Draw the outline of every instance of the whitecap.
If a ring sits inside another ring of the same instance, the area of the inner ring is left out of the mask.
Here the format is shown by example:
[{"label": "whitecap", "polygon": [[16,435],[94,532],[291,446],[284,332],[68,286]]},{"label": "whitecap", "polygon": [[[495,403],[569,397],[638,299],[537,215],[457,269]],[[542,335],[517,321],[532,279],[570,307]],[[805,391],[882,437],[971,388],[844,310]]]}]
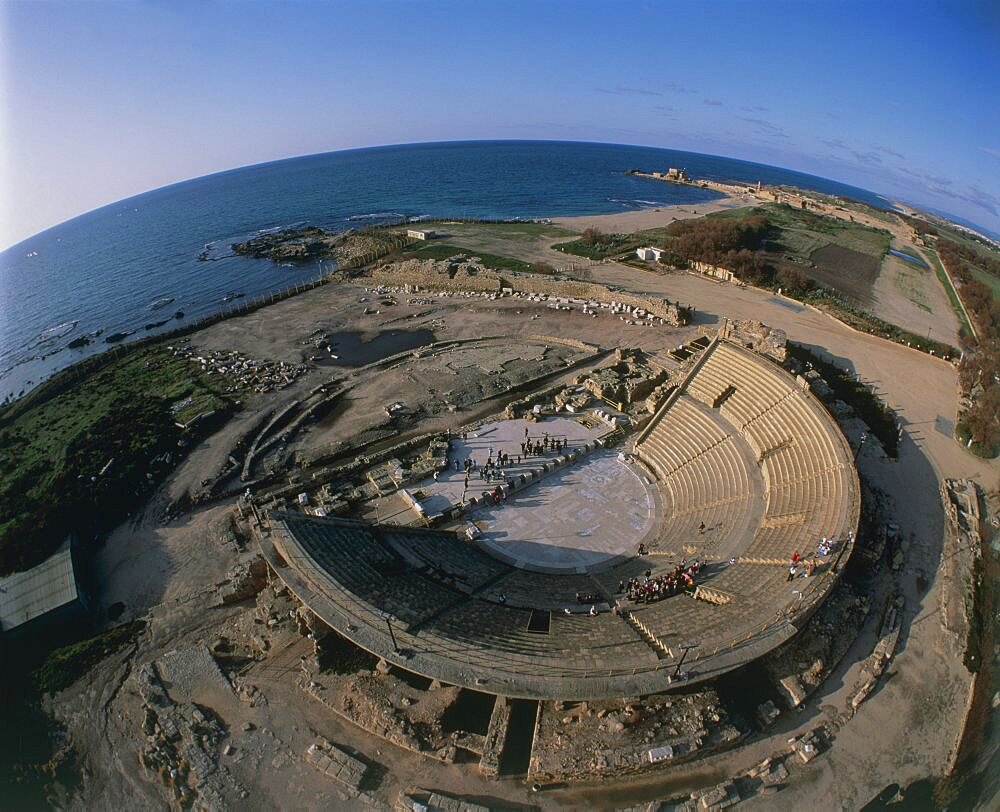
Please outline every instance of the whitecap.
[{"label": "whitecap", "polygon": [[59,339],[67,335],[74,330],[79,322],[75,320],[65,322],[42,330],[27,346],[33,347],[51,342]]},{"label": "whitecap", "polygon": [[404,216],[399,213],[390,211],[391,212],[378,212],[363,214],[349,216],[347,219],[350,221],[359,220],[375,219],[380,218],[399,217]]}]

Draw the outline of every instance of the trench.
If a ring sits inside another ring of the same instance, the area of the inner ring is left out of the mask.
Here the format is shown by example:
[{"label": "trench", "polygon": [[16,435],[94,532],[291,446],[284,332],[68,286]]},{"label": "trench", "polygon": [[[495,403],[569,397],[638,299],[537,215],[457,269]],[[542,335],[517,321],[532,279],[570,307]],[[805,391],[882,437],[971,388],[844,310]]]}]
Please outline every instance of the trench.
[{"label": "trench", "polygon": [[511,715],[503,751],[500,762],[500,776],[518,776],[527,774],[532,750],[536,718],[538,709],[538,700],[511,699]]},{"label": "trench", "polygon": [[778,709],[785,713],[786,706],[765,668],[758,660],[722,676],[713,684],[732,718],[741,720],[755,730],[760,730],[761,726],[756,717],[756,711],[759,705],[771,699]]},{"label": "trench", "polygon": [[486,736],[496,700],[496,696],[463,688],[457,698],[445,711],[441,718],[441,724],[443,732],[448,733],[460,731]]}]

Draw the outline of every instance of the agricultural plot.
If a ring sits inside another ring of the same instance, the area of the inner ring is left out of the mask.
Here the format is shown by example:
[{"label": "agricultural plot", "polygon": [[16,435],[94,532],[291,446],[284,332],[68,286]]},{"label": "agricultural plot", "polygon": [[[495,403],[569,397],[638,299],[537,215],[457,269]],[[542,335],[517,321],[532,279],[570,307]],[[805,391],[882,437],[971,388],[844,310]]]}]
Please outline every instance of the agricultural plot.
[{"label": "agricultural plot", "polygon": [[871,305],[873,287],[878,277],[880,268],[880,258],[860,251],[837,244],[827,244],[814,250],[809,256],[812,267],[807,270],[808,275],[822,286],[835,290],[847,298],[863,306]]}]

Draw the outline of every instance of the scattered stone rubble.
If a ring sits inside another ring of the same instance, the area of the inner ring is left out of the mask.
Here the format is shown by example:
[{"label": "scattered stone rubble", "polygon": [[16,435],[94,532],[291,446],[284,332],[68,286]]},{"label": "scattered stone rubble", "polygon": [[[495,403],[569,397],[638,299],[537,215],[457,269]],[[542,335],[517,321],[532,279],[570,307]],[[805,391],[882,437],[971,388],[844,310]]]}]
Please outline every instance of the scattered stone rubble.
[{"label": "scattered stone rubble", "polygon": [[449,796],[437,791],[428,791],[417,789],[410,789],[400,792],[396,808],[402,812],[490,812],[491,807],[478,804]]},{"label": "scattered stone rubble", "polygon": [[484,296],[493,299],[507,296],[545,303],[553,309],[572,311],[594,317],[600,314],[615,315],[627,323],[649,326],[683,326],[690,320],[690,311],[678,303],[663,299],[613,292],[604,285],[515,272],[503,273],[485,267],[478,258],[464,254],[459,254],[445,260],[422,260],[412,259],[382,264],[366,271],[366,277],[371,283],[387,290],[410,294],[422,291],[434,292],[440,295],[461,295]]},{"label": "scattered stone rubble", "polygon": [[[147,738],[139,754],[140,762],[150,778],[158,780],[167,788],[175,802],[184,807],[198,806],[209,809],[226,808],[228,800],[247,797],[246,789],[237,783],[225,766],[219,763],[220,752],[231,749],[230,744],[219,750],[228,734],[225,724],[208,708],[189,702],[176,702],[165,689],[158,664],[149,662],[133,673],[134,685],[143,702],[143,731]],[[204,646],[172,654],[173,668],[214,669],[220,682],[228,688],[228,684]]]},{"label": "scattered stone rubble", "polygon": [[642,809],[664,812],[699,812],[703,810],[719,810],[728,808],[755,797],[770,798],[780,791],[789,779],[796,766],[807,764],[827,749],[829,744],[829,733],[823,725],[787,741],[787,746],[748,770],[718,784],[692,792],[689,796],[676,797],[666,801],[654,801]]},{"label": "scattered stone rubble", "polygon": [[855,710],[871,695],[878,683],[879,679],[893,657],[901,629],[901,616],[905,600],[900,594],[888,606],[880,631],[880,637],[872,653],[862,667],[857,686],[849,701],[851,709]]},{"label": "scattered stone rubble", "polygon": [[459,747],[481,755],[484,737],[462,732],[444,733],[440,718],[450,702],[457,698],[460,688],[439,689],[445,693],[418,691],[389,673],[372,672],[344,675],[311,673],[303,679],[303,687],[308,695],[339,715],[368,731],[398,746],[436,758],[446,763],[454,763]]},{"label": "scattered stone rubble", "polygon": [[220,603],[225,604],[236,603],[254,596],[261,592],[266,587],[268,574],[266,562],[258,553],[249,553],[242,556],[236,565],[227,572],[225,581],[218,587],[218,595]]},{"label": "scattered stone rubble", "polygon": [[946,536],[942,565],[941,581],[944,586],[939,592],[941,604],[941,622],[943,627],[961,639],[965,637],[973,600],[969,585],[970,573],[974,572],[975,561],[981,554],[982,540],[980,534],[981,517],[979,495],[976,483],[971,480],[946,480],[942,483],[941,490],[946,513]]},{"label": "scattered stone rubble", "polygon": [[755,320],[743,319],[728,321],[724,331],[724,337],[741,344],[761,354],[769,356],[780,363],[784,363],[787,357],[787,336],[785,331],[771,327]]},{"label": "scattered stone rubble", "polygon": [[766,657],[763,662],[769,674],[779,689],[790,709],[799,706],[809,694],[816,690],[850,648],[862,628],[870,608],[870,599],[865,595],[859,595],[842,579],[801,633]]},{"label": "scattered stone rubble", "polygon": [[610,366],[594,370],[583,383],[590,392],[621,410],[632,404],[645,400],[653,391],[665,381],[668,375],[668,370],[653,360],[639,349],[618,348],[615,352],[615,362]]},{"label": "scattered stone rubble", "polygon": [[548,702],[543,705],[529,769],[529,779],[560,780],[636,772],[658,762],[675,763],[732,745],[741,739],[743,734],[732,724],[714,689],[687,694],[675,694],[646,697],[641,701],[568,703]]},{"label": "scattered stone rubble", "polygon": [[232,392],[248,390],[258,393],[267,393],[283,389],[292,384],[294,380],[310,368],[304,364],[293,364],[282,361],[267,361],[251,359],[236,351],[212,351],[201,353],[190,346],[167,347],[177,357],[185,358],[197,364],[209,375],[222,375],[232,382],[225,391]]}]

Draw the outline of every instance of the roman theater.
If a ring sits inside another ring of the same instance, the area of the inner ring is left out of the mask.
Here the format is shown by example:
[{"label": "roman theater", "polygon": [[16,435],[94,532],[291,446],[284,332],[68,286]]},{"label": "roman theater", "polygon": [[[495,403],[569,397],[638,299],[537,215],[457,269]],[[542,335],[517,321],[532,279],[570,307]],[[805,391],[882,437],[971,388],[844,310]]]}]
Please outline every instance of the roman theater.
[{"label": "roman theater", "polygon": [[577,412],[568,401],[529,397],[502,417],[448,431],[437,438],[426,475],[400,489],[403,508],[390,519],[341,518],[281,507],[258,509],[258,542],[273,572],[311,614],[310,627],[335,632],[393,667],[446,684],[508,698],[567,701],[640,697],[719,677],[770,652],[797,635],[837,582],[857,532],[861,495],[851,449],[829,413],[810,391],[808,383],[724,329],[678,348],[679,372],[652,394],[662,401],[651,415],[628,414],[608,403]]},{"label": "roman theater", "polygon": [[[135,639],[60,702],[59,716],[78,737],[96,731],[85,746],[141,767],[135,786],[152,801],[167,794],[185,808],[237,806],[253,793],[296,808],[317,808],[336,796],[346,807],[479,811],[503,808],[723,808],[741,801],[795,807],[820,785],[859,807],[882,789],[873,778],[855,789],[827,776],[834,760],[840,776],[864,759],[890,759],[872,730],[890,727],[939,762],[950,743],[930,734],[941,718],[898,708],[941,708],[961,718],[968,682],[957,653],[927,683],[891,677],[901,660],[935,658],[934,640],[961,650],[975,488],[921,463],[923,446],[966,453],[938,429],[952,363],[848,328],[806,305],[696,273],[608,262],[561,274],[511,272],[446,246],[444,260],[404,255],[330,275],[321,283],[170,339],[149,361],[194,371],[247,403],[220,428],[184,436],[201,438],[156,499],[111,537],[95,558],[107,612],[120,611]],[[518,225],[455,224],[449,230],[529,250]],[[926,374],[936,375],[934,388],[911,397],[893,376]],[[99,730],[84,717],[96,703],[109,708]],[[894,763],[881,763],[879,775],[912,781]],[[936,618],[907,626],[910,605]]]}]

